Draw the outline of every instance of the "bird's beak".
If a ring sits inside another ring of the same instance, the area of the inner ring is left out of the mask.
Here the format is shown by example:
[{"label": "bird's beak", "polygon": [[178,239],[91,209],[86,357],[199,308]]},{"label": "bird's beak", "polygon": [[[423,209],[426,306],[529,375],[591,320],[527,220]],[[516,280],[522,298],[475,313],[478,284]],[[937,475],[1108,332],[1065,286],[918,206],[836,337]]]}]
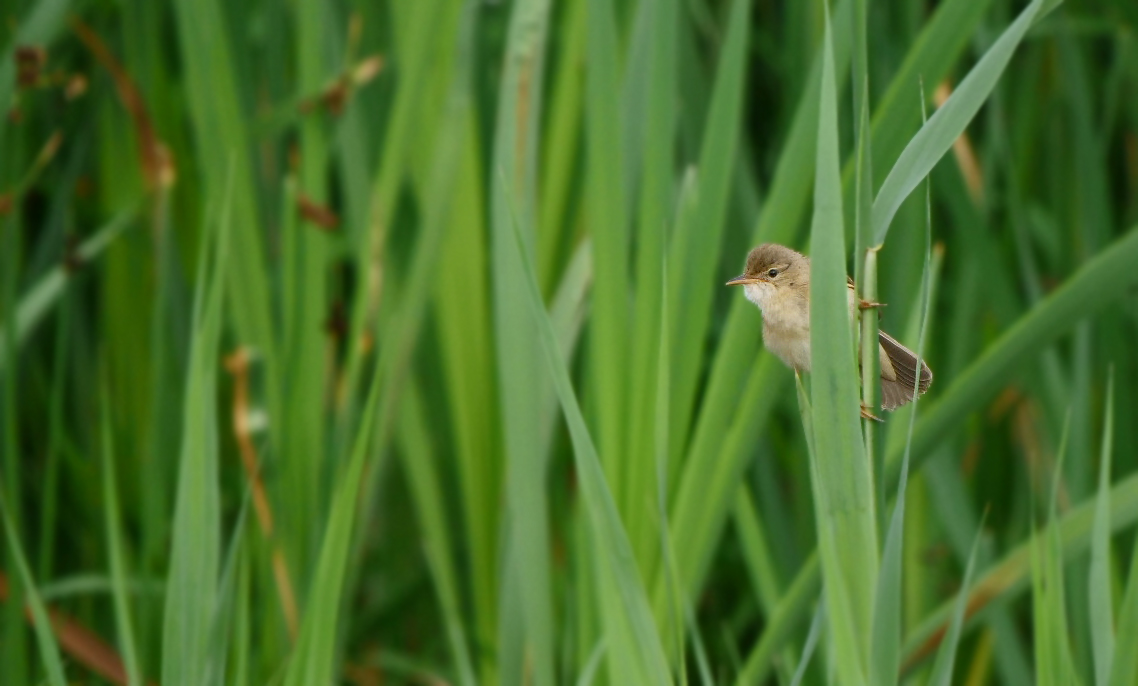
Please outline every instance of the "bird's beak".
[{"label": "bird's beak", "polygon": [[755,278],[749,278],[744,274],[733,278],[725,284],[729,286],[759,283],[763,279]]}]

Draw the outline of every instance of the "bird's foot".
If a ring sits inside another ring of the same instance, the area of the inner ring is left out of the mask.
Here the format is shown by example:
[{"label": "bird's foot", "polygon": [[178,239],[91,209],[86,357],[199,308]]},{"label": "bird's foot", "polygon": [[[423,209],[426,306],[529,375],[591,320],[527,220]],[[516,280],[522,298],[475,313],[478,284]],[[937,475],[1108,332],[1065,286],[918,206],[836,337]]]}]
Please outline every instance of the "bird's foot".
[{"label": "bird's foot", "polygon": [[873,409],[863,404],[860,407],[861,418],[871,420],[879,423],[883,423],[882,419],[874,415],[870,410]]},{"label": "bird's foot", "polygon": [[859,309],[863,310],[879,308],[887,306],[887,304],[883,303],[876,302],[864,300],[859,300]]}]

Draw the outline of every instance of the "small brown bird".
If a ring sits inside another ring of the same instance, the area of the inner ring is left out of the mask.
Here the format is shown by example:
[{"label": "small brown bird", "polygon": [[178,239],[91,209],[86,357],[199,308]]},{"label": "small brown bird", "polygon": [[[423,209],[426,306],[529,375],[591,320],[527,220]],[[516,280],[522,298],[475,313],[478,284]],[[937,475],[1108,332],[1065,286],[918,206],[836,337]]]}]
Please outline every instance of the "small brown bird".
[{"label": "small brown bird", "polygon": [[[758,246],[749,252],[744,273],[729,281],[727,285],[742,285],[747,298],[761,309],[763,321],[763,340],[766,347],[794,370],[808,372],[810,368],[810,319],[809,315],[810,275],[809,258],[785,246],[769,243]],[[883,409],[891,411],[913,400],[915,382],[919,363],[916,355],[885,332],[879,331],[879,359]],[[877,303],[858,301],[852,279],[847,279],[851,320],[859,308],[877,307]],[[920,364],[918,394],[923,394],[931,384],[933,376],[927,365]],[[874,418],[863,409],[863,415]]]}]

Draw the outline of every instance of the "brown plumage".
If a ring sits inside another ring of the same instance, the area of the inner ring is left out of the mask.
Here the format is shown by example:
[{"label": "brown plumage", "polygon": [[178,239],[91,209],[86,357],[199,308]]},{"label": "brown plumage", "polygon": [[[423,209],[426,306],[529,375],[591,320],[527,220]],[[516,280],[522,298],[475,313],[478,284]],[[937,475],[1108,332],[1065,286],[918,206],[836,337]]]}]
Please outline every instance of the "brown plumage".
[{"label": "brown plumage", "polygon": [[[744,273],[728,282],[728,285],[743,285],[746,297],[762,310],[764,345],[794,370],[810,371],[809,331],[809,258],[787,247],[768,243],[756,247],[749,253]],[[919,364],[920,381],[917,386],[918,360],[914,353],[883,331],[879,331],[879,360],[883,409],[891,411],[913,400],[915,384],[919,395],[927,391],[932,382],[933,374],[926,364]],[[876,307],[877,303],[863,303],[857,297],[852,279],[848,279],[850,316],[854,317],[859,308]]]}]

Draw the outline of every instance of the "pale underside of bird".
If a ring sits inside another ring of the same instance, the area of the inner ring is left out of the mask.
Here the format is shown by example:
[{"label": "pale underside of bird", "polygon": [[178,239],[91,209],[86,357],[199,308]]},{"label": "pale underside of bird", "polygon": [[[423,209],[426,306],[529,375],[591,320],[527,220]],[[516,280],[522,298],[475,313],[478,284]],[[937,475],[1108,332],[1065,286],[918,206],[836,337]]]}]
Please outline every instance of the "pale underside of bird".
[{"label": "pale underside of bird", "polygon": [[[764,345],[792,369],[803,372],[810,371],[809,258],[789,248],[775,244],[763,244],[753,249],[748,256],[746,268],[743,274],[729,281],[727,285],[742,285],[747,298],[762,310]],[[878,337],[882,408],[890,411],[909,402],[927,390],[933,379],[931,370],[917,359],[917,355],[882,330]],[[878,303],[866,303],[858,299],[852,279],[847,279],[851,320],[860,309],[876,307]]]}]

